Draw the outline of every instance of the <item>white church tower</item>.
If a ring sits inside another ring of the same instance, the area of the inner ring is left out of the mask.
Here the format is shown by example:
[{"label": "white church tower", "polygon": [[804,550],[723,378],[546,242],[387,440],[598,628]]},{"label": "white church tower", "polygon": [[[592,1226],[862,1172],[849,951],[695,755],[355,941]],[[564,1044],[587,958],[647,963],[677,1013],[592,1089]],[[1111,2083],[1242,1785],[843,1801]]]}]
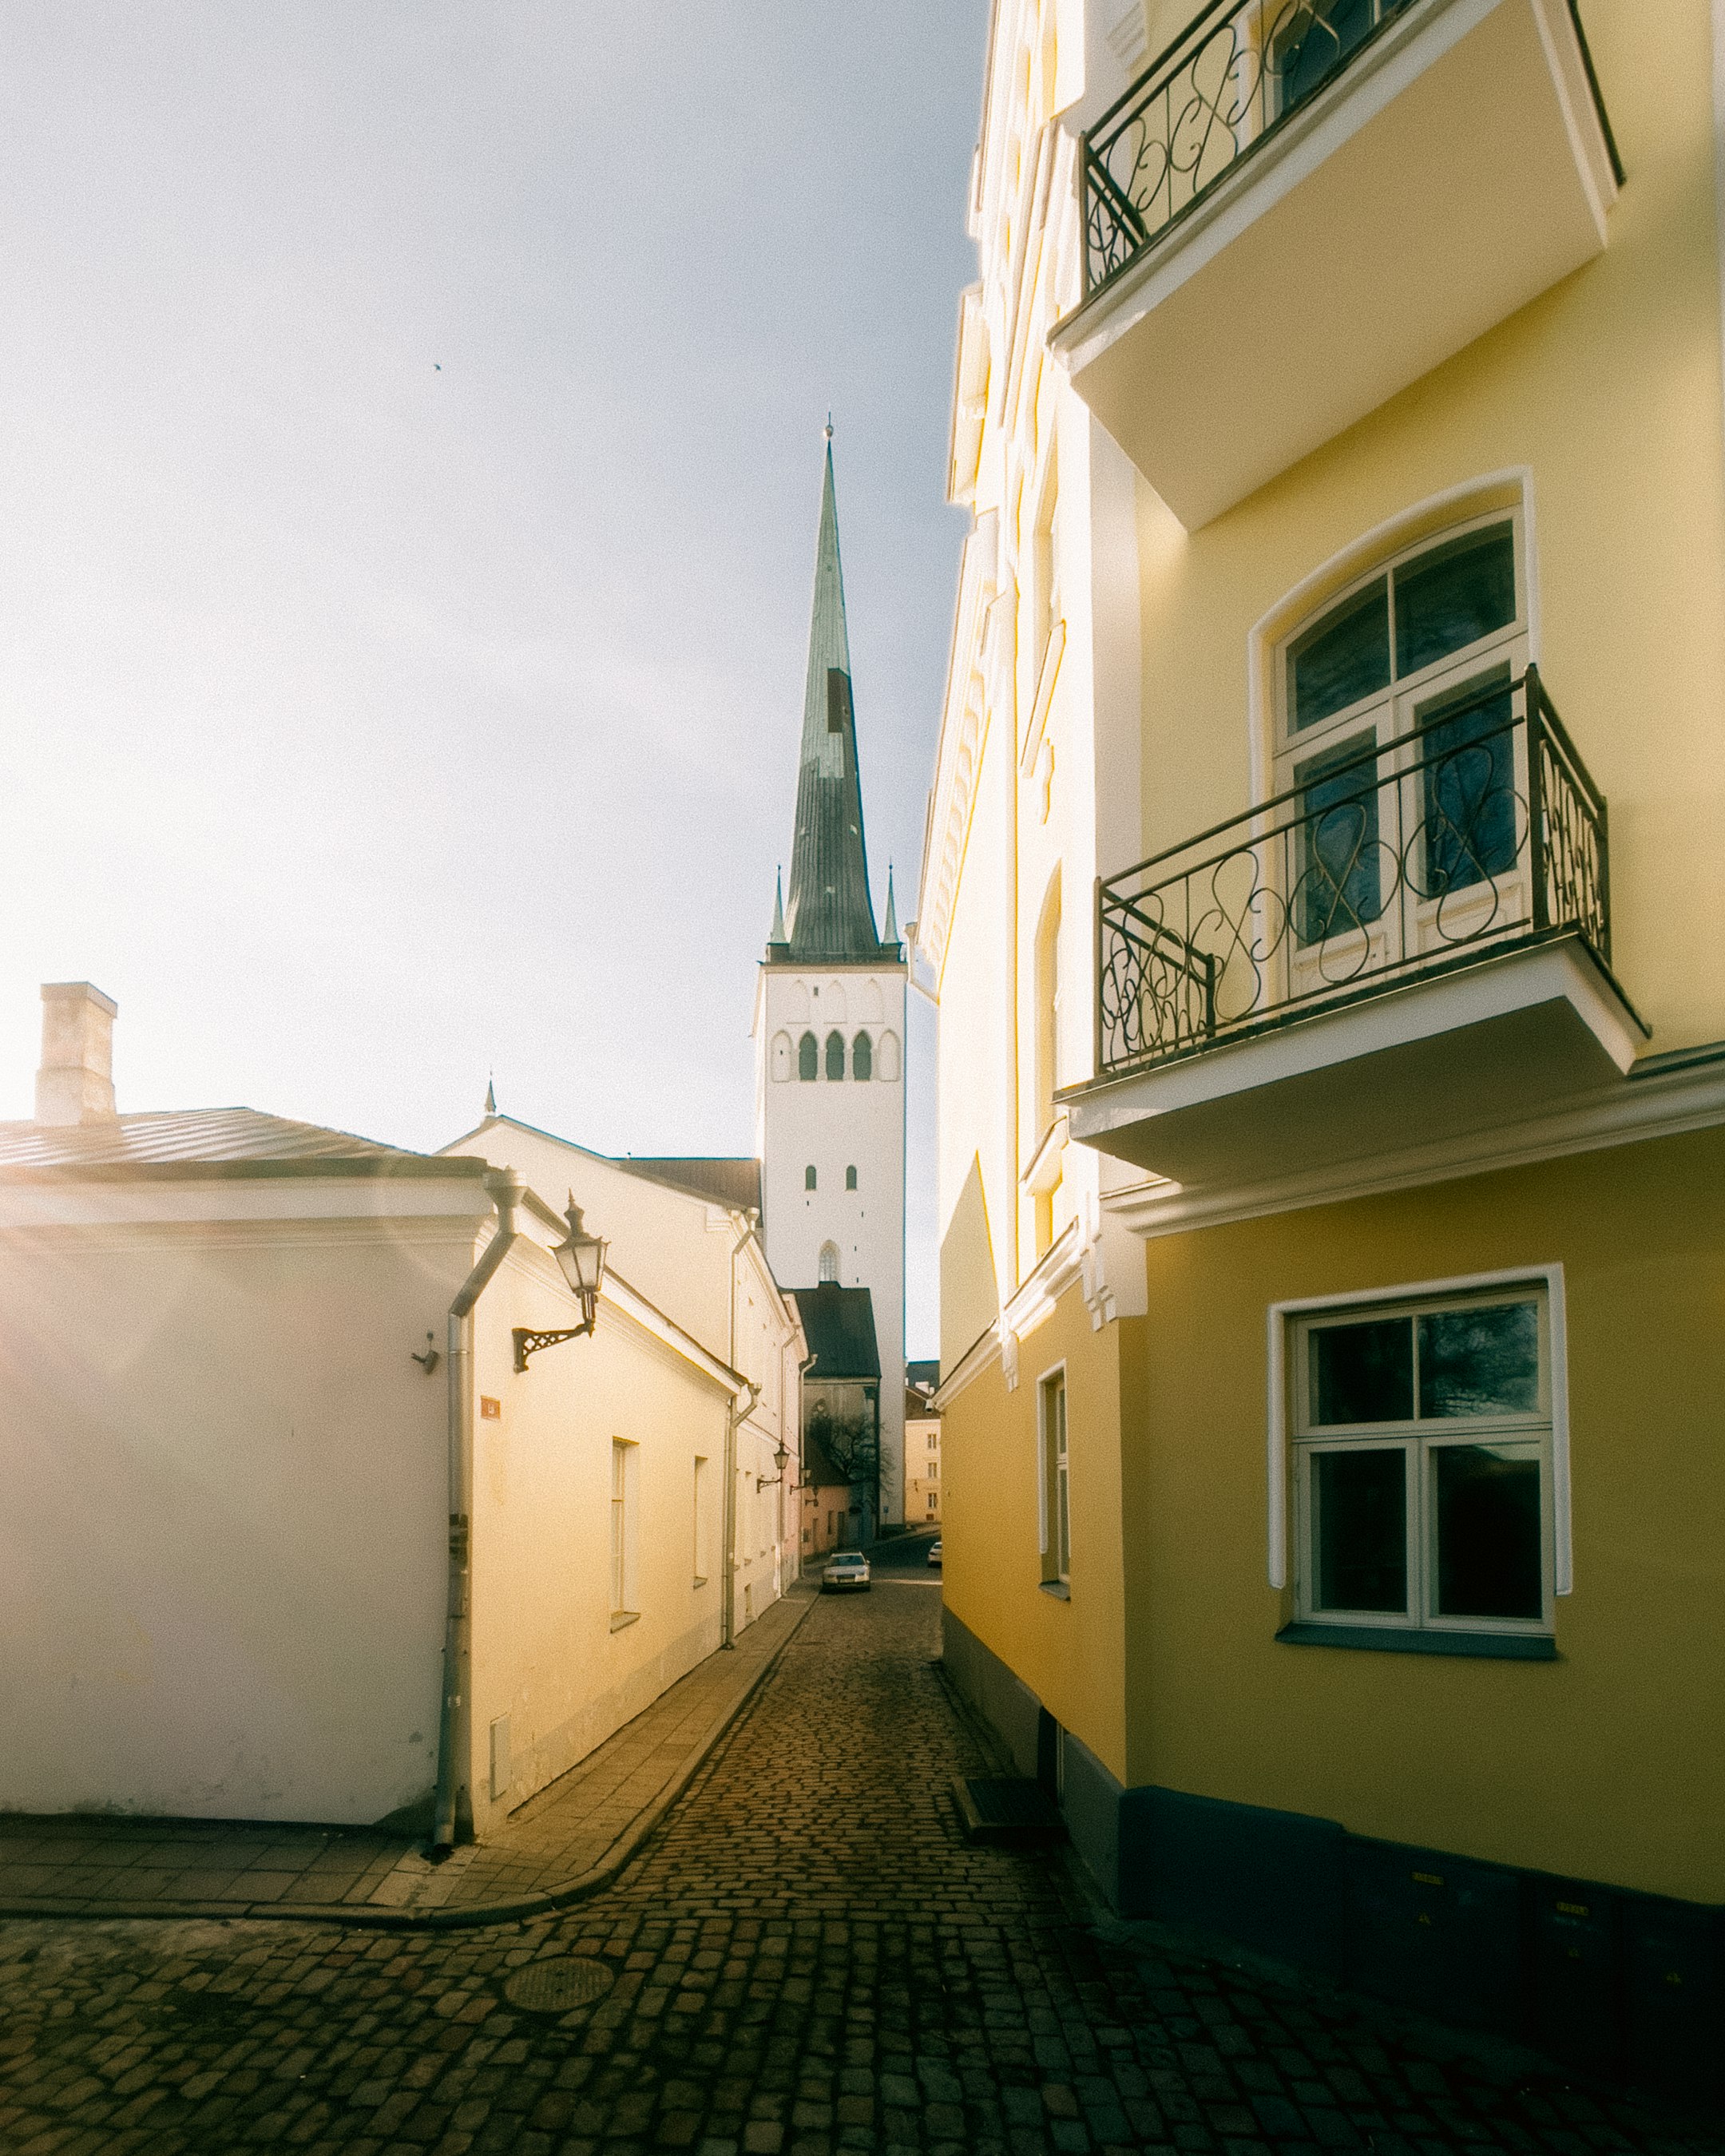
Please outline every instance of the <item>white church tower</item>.
[{"label": "white church tower", "polygon": [[789,892],[777,896],[771,939],[759,974],[753,1029],[757,1053],[757,1137],[768,1258],[779,1281],[798,1286],[829,1281],[870,1291],[880,1364],[880,1520],[903,1519],[906,956],[897,934],[890,875],[884,937],[877,934],[867,871],[829,427],[818,545]]}]

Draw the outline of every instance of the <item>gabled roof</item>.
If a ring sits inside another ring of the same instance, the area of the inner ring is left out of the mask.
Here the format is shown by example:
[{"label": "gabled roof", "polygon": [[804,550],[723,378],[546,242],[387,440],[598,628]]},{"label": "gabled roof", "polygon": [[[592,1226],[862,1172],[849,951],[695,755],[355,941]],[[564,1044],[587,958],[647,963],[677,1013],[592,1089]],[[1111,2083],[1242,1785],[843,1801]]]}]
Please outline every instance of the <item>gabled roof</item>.
[{"label": "gabled roof", "polygon": [[865,1288],[849,1288],[825,1281],[815,1287],[791,1290],[801,1315],[805,1337],[813,1361],[804,1372],[808,1379],[879,1379],[880,1372],[870,1291]]},{"label": "gabled roof", "polygon": [[753,1158],[723,1157],[641,1157],[631,1155],[614,1158],[614,1165],[739,1212],[759,1211],[762,1203],[761,1163]]},{"label": "gabled roof", "polygon": [[337,1131],[243,1107],[132,1114],[64,1127],[28,1122],[0,1124],[0,1176],[11,1180],[43,1177],[105,1179],[131,1178],[262,1177],[272,1175],[483,1177],[487,1163],[475,1157],[429,1156]]},{"label": "gabled roof", "polygon": [[906,1361],[906,1378],[908,1385],[932,1392],[938,1388],[940,1366],[937,1359]]},{"label": "gabled roof", "polygon": [[790,885],[782,925],[775,906],[775,938],[768,946],[768,961],[798,963],[826,959],[895,960],[901,956],[899,946],[883,944],[877,933],[868,880],[829,427],[828,432],[812,612]]}]

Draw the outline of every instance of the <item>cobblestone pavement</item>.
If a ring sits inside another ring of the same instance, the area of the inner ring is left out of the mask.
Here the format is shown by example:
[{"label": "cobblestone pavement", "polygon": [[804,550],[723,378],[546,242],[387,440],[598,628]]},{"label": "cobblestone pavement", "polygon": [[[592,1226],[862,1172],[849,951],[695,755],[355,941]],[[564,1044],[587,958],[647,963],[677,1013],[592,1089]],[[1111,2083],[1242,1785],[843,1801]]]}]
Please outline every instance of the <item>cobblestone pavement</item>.
[{"label": "cobblestone pavement", "polygon": [[[692,2149],[724,2156],[824,2156],[836,2149],[1013,2152],[1152,2148],[1240,2156],[1441,2156],[1455,2148],[1526,2156],[1719,2150],[1719,2142],[1568,2088],[1554,2073],[1505,2076],[1485,2060],[1237,1973],[1103,1938],[1064,1859],[973,1849],[960,1840],[947,1793],[952,1777],[987,1763],[934,1666],[939,1598],[885,1579],[870,1595],[821,1603],[654,1840],[608,1892],[555,1917],[482,1931],[398,1935],[280,1922],[14,1920],[0,1926],[0,2148],[9,2156],[88,2156],[264,2148],[392,2156]],[[601,1996],[579,2010],[541,2014],[510,2003],[505,1988],[575,1974],[597,1963]]]}]

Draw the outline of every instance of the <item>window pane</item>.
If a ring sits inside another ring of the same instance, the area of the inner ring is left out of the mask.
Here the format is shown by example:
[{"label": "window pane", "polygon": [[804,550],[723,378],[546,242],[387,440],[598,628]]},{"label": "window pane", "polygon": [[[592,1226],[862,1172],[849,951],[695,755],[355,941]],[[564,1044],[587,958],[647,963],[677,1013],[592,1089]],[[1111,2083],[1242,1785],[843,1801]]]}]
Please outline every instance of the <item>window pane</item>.
[{"label": "window pane", "polygon": [[1345,601],[1294,642],[1288,654],[1288,696],[1291,729],[1297,732],[1388,686],[1390,680],[1390,646],[1387,579],[1381,579]]},{"label": "window pane", "polygon": [[1313,1605],[1326,1611],[1404,1612],[1407,1605],[1406,1527],[1406,1455],[1399,1450],[1319,1452],[1312,1460],[1312,1483],[1315,1525],[1316,1589]]},{"label": "window pane", "polygon": [[[1465,685],[1456,695],[1421,707],[1416,716],[1420,726],[1436,720],[1423,739],[1425,896],[1432,899],[1497,878],[1513,870],[1517,852],[1517,817],[1510,669],[1507,664]],[[1441,719],[1445,709],[1464,705],[1453,718]]]},{"label": "window pane", "polygon": [[[1305,788],[1298,829],[1298,879],[1294,906],[1300,941],[1307,946],[1351,932],[1360,932],[1383,911],[1379,871],[1378,760],[1356,765],[1353,761],[1371,747],[1373,736],[1355,739],[1298,767],[1296,776]],[[1338,765],[1354,765],[1343,774],[1325,777]]]},{"label": "window pane", "polygon": [[1322,1327],[1309,1334],[1312,1421],[1321,1425],[1409,1421],[1413,1419],[1413,1327],[1411,1319],[1405,1317]]},{"label": "window pane", "polygon": [[845,1047],[842,1036],[836,1031],[829,1034],[825,1046],[825,1074],[828,1081],[843,1081],[845,1075]]},{"label": "window pane", "polygon": [[1538,1620],[1543,1614],[1539,1462],[1523,1449],[1446,1445],[1432,1448],[1435,1481],[1438,1545],[1437,1614],[1455,1617]]},{"label": "window pane", "polygon": [[1439,546],[1395,572],[1397,675],[1404,676],[1512,623],[1516,615],[1513,526],[1507,522]]},{"label": "window pane", "polygon": [[1419,1322],[1420,1363],[1420,1413],[1423,1419],[1537,1412],[1539,1405],[1538,1307],[1531,1301],[1510,1304],[1444,1312],[1420,1317]]},{"label": "window pane", "polygon": [[1272,64],[1276,73],[1274,109],[1278,116],[1312,94],[1373,27],[1373,0],[1301,0],[1288,12],[1289,30],[1274,46]]}]

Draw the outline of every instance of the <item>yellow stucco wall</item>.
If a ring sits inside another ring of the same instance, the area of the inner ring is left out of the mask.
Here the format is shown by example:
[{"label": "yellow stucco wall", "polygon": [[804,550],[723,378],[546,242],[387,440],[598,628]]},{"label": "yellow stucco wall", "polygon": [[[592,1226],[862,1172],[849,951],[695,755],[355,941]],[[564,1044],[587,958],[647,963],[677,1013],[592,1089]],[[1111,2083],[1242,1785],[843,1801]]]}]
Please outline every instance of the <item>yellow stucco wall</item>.
[{"label": "yellow stucco wall", "polygon": [[[1725,1034],[1725,968],[1696,966],[1692,952],[1725,942],[1725,760],[1720,735],[1719,684],[1725,676],[1725,491],[1722,491],[1721,321],[1708,10],[1704,0],[1661,0],[1656,35],[1637,0],[1590,0],[1584,14],[1605,102],[1628,172],[1602,255],[1232,511],[1189,536],[1142,486],[1144,847],[1150,855],[1246,808],[1253,794],[1247,649],[1255,624],[1341,551],[1432,496],[1515,467],[1529,472],[1537,657],[1553,700],[1610,807],[1615,972],[1653,1030],[1653,1050],[1678,1048]],[[1273,336],[1273,295],[1267,295],[1264,330]]]},{"label": "yellow stucco wall", "polygon": [[[1725,1132],[1653,1141],[1503,1173],[1152,1241],[1146,1248],[1153,1318],[1126,1390],[1123,1476],[1130,1612],[1127,1687],[1130,1780],[1337,1820],[1355,1832],[1703,1901],[1725,1900],[1725,1666],[1719,1614],[1725,1589]],[[1575,1591],[1556,1603],[1557,1662],[1494,1661],[1283,1645],[1275,1640],[1293,1599],[1266,1585],[1266,1310],[1274,1302],[1558,1261],[1567,1269]]]},{"label": "yellow stucco wall", "polygon": [[[1009,1391],[998,1360],[947,1407],[942,1432],[943,1585],[947,1608],[1034,1691],[1045,1707],[1122,1779],[1127,1760],[1122,1669],[1124,1623],[1119,1415],[1122,1326],[1094,1332],[1076,1287],[1064,1295],[1051,1317],[1019,1345],[1019,1384]],[[1071,1558],[1070,1599],[1064,1601],[1042,1591],[1038,1532],[1037,1384],[1041,1376],[1063,1360],[1066,1368]]]}]

